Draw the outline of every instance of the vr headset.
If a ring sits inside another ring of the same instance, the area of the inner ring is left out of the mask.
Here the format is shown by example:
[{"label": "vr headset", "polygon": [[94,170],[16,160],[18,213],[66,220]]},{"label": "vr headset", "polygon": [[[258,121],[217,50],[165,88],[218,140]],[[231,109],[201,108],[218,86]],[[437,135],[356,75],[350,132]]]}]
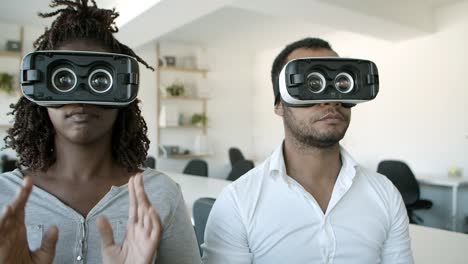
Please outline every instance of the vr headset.
[{"label": "vr headset", "polygon": [[279,76],[279,91],[282,102],[291,107],[309,106],[320,103],[329,102],[340,102],[344,105],[350,107],[356,104],[372,100],[377,96],[379,89],[379,79],[377,67],[372,61],[367,60],[333,57],[313,57],[311,58],[302,58],[290,61],[283,68]]},{"label": "vr headset", "polygon": [[113,107],[120,107],[128,105],[136,99],[139,87],[139,70],[137,60],[130,56],[120,54],[82,51],[65,51],[56,50],[52,51],[38,51],[27,54],[22,60],[21,73],[21,89],[24,96],[31,101],[43,106],[52,107],[58,107],[65,104],[92,104]]}]

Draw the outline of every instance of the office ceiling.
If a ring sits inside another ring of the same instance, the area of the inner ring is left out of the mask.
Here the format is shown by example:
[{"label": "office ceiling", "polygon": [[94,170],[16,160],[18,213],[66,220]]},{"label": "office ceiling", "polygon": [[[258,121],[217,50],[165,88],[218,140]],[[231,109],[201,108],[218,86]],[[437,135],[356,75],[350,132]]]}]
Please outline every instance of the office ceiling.
[{"label": "office ceiling", "polygon": [[[218,45],[225,45],[236,48],[243,47],[256,49],[257,48],[267,48],[269,44],[273,44],[282,39],[291,39],[304,36],[303,31],[308,30],[310,34],[318,36],[334,30],[334,29],[326,26],[310,23],[301,19],[279,19],[275,16],[263,14],[243,9],[227,7],[218,10],[164,35],[161,40],[189,43],[197,43],[203,46]],[[303,25],[308,25],[306,30]]]},{"label": "office ceiling", "polygon": [[[357,30],[364,34],[368,34],[392,40],[403,39],[433,31],[434,10],[443,7],[468,0],[309,0],[194,0],[138,0],[139,5],[134,5],[135,1],[125,0],[96,0],[99,6],[109,8],[116,6],[122,17],[126,17],[125,21],[119,24],[121,31],[119,38],[128,39],[130,46],[138,46],[159,39],[172,39],[180,41],[198,43],[207,43],[223,40],[233,39],[250,41],[254,43],[261,43],[265,40],[274,40],[279,34],[298,34],[296,25],[309,25],[311,32],[317,35],[327,31],[342,30]],[[51,22],[37,17],[37,11],[48,11],[49,0],[2,0],[0,11],[0,22],[28,25],[44,26]],[[142,28],[146,28],[145,34],[136,35]],[[131,6],[139,6],[140,10],[135,13]]]},{"label": "office ceiling", "polygon": [[442,7],[456,3],[462,0],[350,0],[325,0],[328,2],[336,3],[336,4],[349,6],[354,5],[362,7],[377,4],[381,6],[384,4],[389,3],[396,5],[404,6],[410,2],[416,4],[423,6],[424,5],[428,5],[437,8]]},{"label": "office ceiling", "polygon": [[268,43],[274,43],[278,39],[293,39],[304,35],[317,36],[340,30],[348,30],[376,36],[390,40],[401,40],[432,32],[434,28],[434,19],[435,9],[451,5],[461,1],[459,0],[322,0],[298,0],[282,1],[260,0],[236,0],[221,8],[162,35],[160,38],[164,40],[173,40],[181,42],[189,42],[200,43],[204,45],[214,44],[218,41],[229,44],[229,39],[237,45],[242,45],[254,47],[268,47]]}]

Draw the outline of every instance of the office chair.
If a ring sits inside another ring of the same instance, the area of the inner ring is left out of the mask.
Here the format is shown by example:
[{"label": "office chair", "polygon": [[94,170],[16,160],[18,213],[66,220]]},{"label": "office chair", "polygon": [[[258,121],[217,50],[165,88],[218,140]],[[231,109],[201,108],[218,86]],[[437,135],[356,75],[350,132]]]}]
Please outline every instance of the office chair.
[{"label": "office chair", "polygon": [[215,200],[214,198],[198,198],[194,203],[193,208],[193,212],[194,228],[197,240],[199,246],[200,254],[202,254],[202,251],[201,246],[204,242],[204,234],[207,221],[209,215]]},{"label": "office chair", "polygon": [[252,161],[248,160],[241,160],[237,162],[236,162],[233,167],[227,178],[227,180],[234,181],[238,179],[239,177],[243,175],[249,171],[254,168],[254,164]]},{"label": "office chair", "polygon": [[396,160],[383,160],[378,165],[377,172],[382,174],[386,176],[395,186],[401,194],[407,210],[410,223],[418,224],[423,223],[422,219],[413,213],[414,210],[426,209],[430,209],[432,206],[432,201],[423,199],[420,199],[420,191],[419,184],[409,166],[405,162]]},{"label": "office chair", "polygon": [[199,176],[203,176],[207,177],[208,175],[208,165],[206,161],[197,159],[192,159],[194,160],[190,160],[186,166],[183,171],[184,174],[189,174]]},{"label": "office chair", "polygon": [[17,163],[17,160],[15,159],[9,159],[8,156],[4,155],[1,158],[1,165],[0,172],[7,172],[15,170],[18,167],[16,163]]},{"label": "office chair", "polygon": [[148,156],[144,163],[144,165],[145,167],[155,169],[156,167],[156,159],[152,156]]},{"label": "office chair", "polygon": [[232,148],[229,148],[228,152],[231,165],[231,167],[233,167],[235,163],[239,162],[237,161],[245,160],[245,159],[242,153],[239,148],[234,147],[230,147]]}]

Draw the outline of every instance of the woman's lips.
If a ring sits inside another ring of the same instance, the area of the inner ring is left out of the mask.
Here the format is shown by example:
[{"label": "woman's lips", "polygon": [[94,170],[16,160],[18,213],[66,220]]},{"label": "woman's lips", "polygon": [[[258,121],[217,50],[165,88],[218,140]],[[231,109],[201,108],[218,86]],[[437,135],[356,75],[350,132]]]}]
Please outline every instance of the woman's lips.
[{"label": "woman's lips", "polygon": [[89,122],[90,120],[95,119],[98,117],[97,115],[89,112],[87,111],[80,110],[76,111],[73,111],[70,113],[66,115],[66,118],[74,122],[81,123]]},{"label": "woman's lips", "polygon": [[69,119],[75,122],[82,123],[90,121],[93,117],[92,115],[85,113],[77,113],[69,116],[68,119]]}]

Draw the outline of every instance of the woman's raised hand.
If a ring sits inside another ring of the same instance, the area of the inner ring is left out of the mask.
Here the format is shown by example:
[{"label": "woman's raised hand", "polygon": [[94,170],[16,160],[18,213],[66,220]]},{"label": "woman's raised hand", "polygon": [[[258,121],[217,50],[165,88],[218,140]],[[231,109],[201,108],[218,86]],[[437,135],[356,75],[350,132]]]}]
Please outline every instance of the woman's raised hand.
[{"label": "woman's raised hand", "polygon": [[27,240],[27,235],[25,221],[25,207],[33,186],[31,177],[25,177],[23,184],[16,198],[4,208],[0,220],[0,264],[12,263],[31,264],[47,264],[52,263],[55,253],[56,244],[58,239],[58,228],[55,226],[49,228],[43,235],[41,247],[33,252],[30,251]]}]

